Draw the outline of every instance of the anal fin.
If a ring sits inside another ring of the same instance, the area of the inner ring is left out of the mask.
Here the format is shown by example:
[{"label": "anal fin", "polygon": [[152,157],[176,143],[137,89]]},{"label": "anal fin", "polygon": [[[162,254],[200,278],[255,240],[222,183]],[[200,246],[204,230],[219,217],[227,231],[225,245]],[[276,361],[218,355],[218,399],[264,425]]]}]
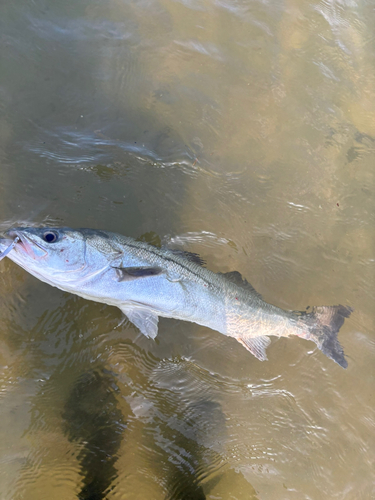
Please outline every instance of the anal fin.
[{"label": "anal fin", "polygon": [[159,319],[157,314],[147,309],[136,307],[129,307],[127,308],[122,308],[123,313],[126,315],[130,322],[132,322],[146,337],[154,339],[157,335],[158,331],[158,319]]},{"label": "anal fin", "polygon": [[235,338],[250,352],[258,359],[261,361],[264,361],[268,359],[266,353],[266,349],[271,341],[268,336],[262,336],[250,338],[242,337],[239,336]]}]

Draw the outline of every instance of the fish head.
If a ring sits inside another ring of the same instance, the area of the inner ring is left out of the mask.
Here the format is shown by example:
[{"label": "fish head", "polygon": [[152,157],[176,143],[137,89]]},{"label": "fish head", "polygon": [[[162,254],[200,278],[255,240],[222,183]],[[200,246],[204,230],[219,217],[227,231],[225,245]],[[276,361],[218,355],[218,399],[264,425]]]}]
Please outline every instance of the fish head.
[{"label": "fish head", "polygon": [[82,273],[86,267],[86,240],[82,232],[68,228],[47,228],[17,227],[9,230],[4,234],[11,239],[0,240],[0,248],[4,248],[10,242],[16,242],[13,248],[7,256],[30,273],[47,282],[67,282],[76,280],[78,275]]}]

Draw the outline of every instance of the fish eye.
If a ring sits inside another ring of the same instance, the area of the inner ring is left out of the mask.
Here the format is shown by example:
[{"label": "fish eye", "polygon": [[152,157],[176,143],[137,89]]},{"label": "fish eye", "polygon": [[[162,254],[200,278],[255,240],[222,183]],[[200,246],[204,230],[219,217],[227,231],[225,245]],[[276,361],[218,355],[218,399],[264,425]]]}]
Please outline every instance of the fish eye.
[{"label": "fish eye", "polygon": [[58,238],[58,234],[54,231],[49,231],[51,230],[44,232],[43,237],[44,241],[49,242],[47,243],[52,243],[56,242]]}]

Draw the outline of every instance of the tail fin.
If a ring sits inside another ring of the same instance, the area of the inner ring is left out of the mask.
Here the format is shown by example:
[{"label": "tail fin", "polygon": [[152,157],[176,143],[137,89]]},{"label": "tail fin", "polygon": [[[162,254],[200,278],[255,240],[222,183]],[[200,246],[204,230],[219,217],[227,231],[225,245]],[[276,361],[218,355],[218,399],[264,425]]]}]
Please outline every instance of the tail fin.
[{"label": "tail fin", "polygon": [[337,334],[346,319],[354,309],[340,305],[336,306],[324,306],[314,307],[311,312],[303,315],[302,320],[308,328],[309,333],[305,337],[315,342],[320,350],[327,356],[344,368],[347,368],[348,363],[345,358],[343,349],[338,340]]}]

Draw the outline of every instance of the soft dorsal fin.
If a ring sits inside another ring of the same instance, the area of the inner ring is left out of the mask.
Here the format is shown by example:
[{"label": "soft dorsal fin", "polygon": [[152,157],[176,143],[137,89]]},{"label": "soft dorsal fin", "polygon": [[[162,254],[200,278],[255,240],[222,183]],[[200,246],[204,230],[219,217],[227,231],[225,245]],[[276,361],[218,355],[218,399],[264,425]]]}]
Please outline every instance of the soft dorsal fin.
[{"label": "soft dorsal fin", "polygon": [[222,273],[216,273],[222,276],[229,281],[244,289],[260,298],[262,298],[261,296],[248,281],[244,278],[242,276],[238,271],[230,271],[232,272]]},{"label": "soft dorsal fin", "polygon": [[171,252],[177,256],[179,256],[197,264],[204,266],[205,265],[205,261],[199,256],[199,254],[182,250],[178,249],[167,249]]}]

